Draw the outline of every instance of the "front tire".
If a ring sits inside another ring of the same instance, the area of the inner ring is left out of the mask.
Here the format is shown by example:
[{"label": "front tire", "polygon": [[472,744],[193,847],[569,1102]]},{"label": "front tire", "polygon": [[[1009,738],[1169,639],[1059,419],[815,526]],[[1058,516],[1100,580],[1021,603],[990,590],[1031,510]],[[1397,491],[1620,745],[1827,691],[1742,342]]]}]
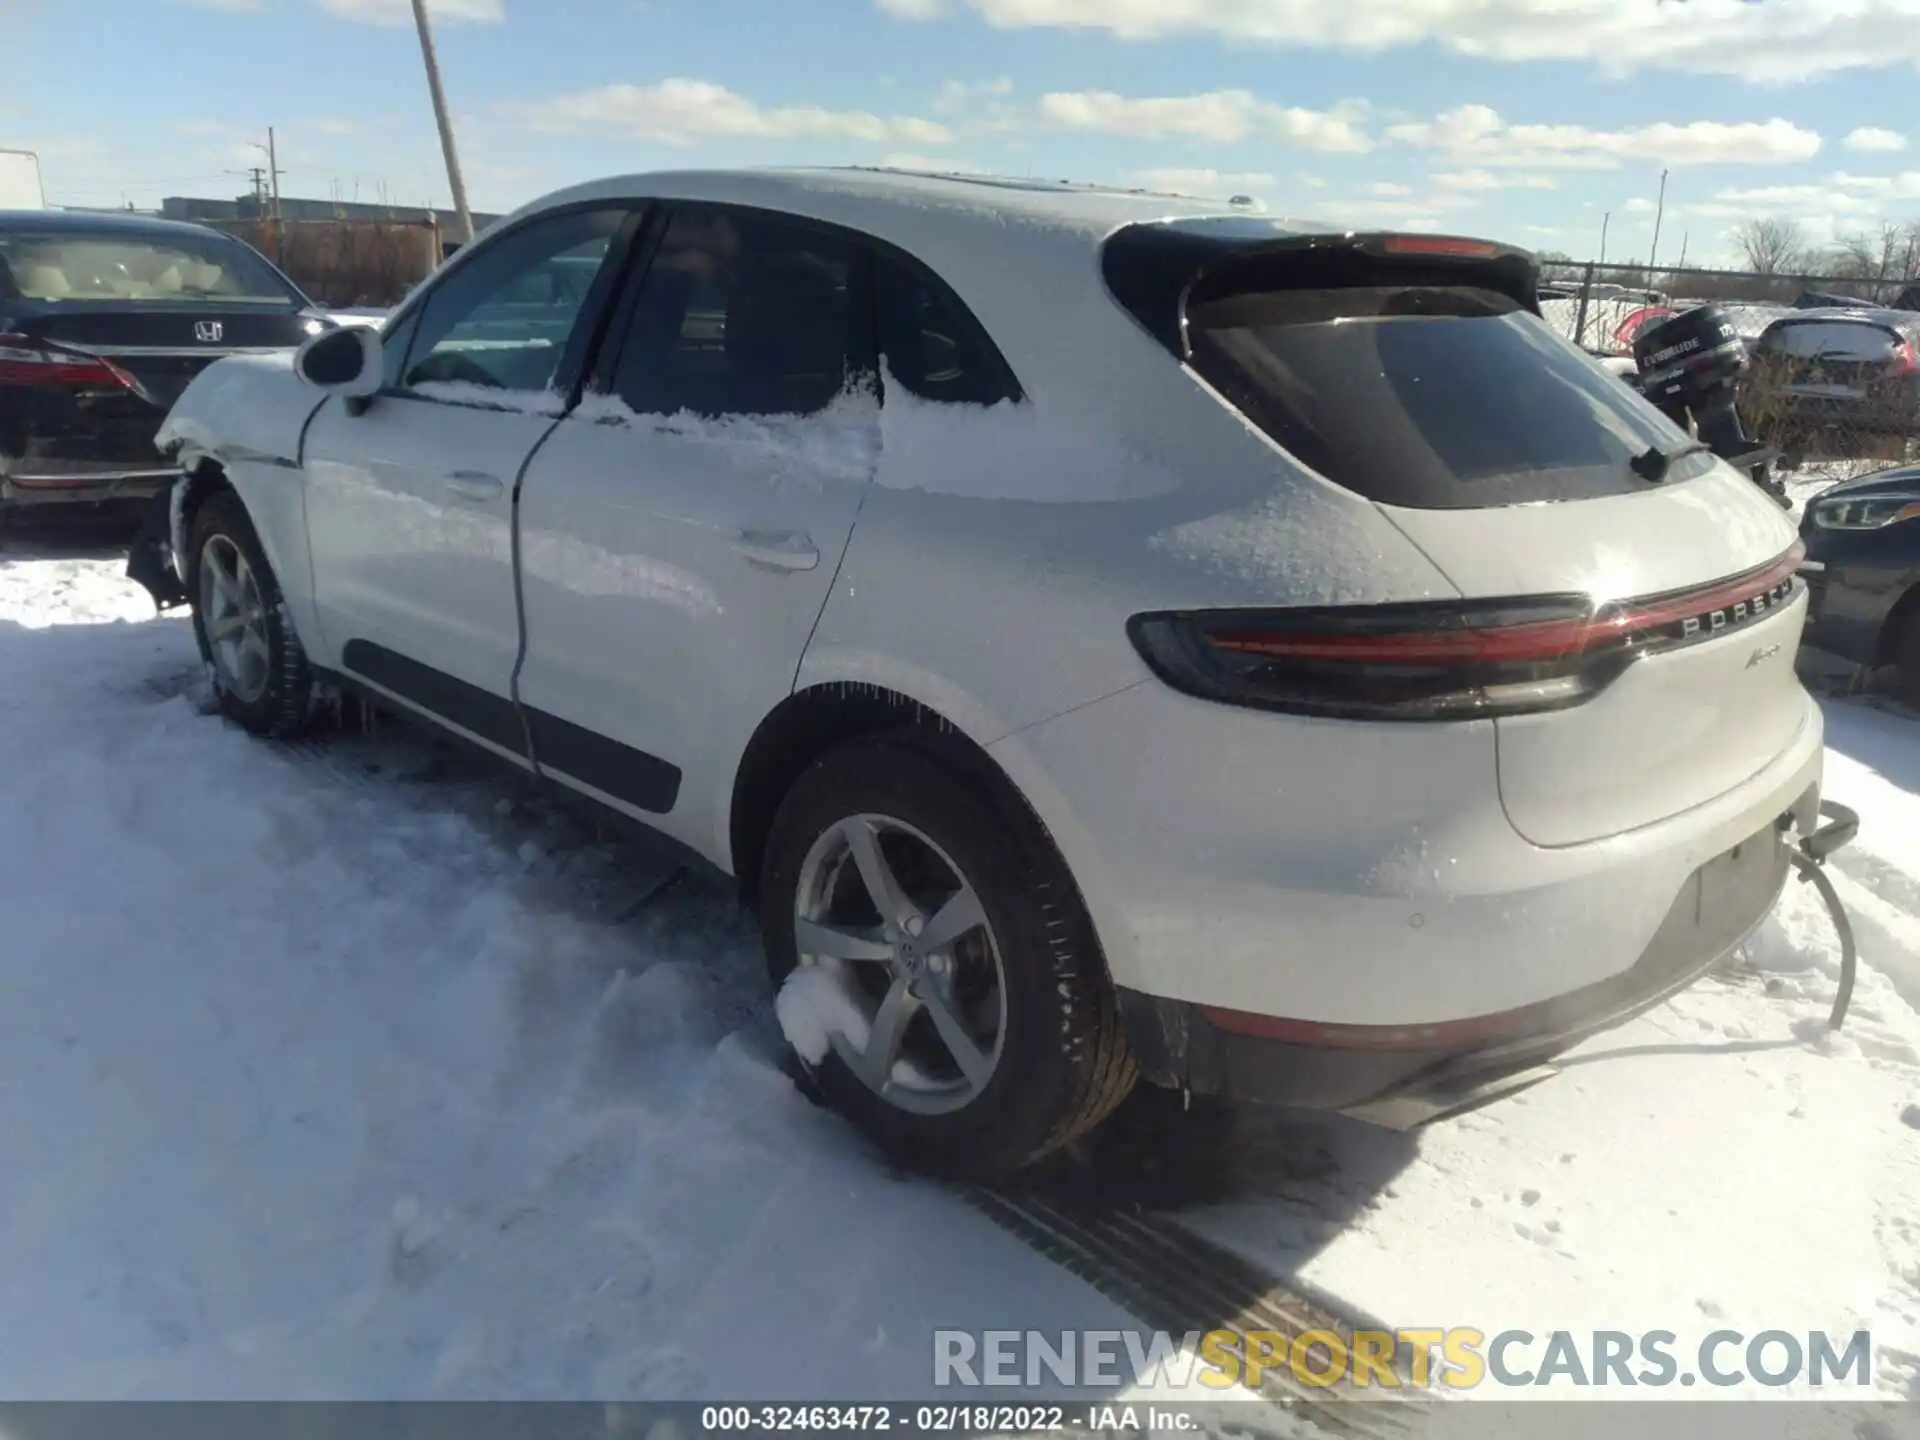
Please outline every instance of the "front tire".
[{"label": "front tire", "polygon": [[776,815],[766,852],[758,903],[770,970],[777,990],[803,966],[815,973],[814,996],[781,1000],[831,1012],[829,1046],[810,1067],[827,1099],[896,1160],[955,1179],[1005,1176],[1094,1128],[1125,1098],[1137,1078],[1092,926],[1066,866],[1030,811],[932,740],[889,736],[854,742],[819,759],[796,783]]},{"label": "front tire", "polygon": [[243,504],[231,490],[210,496],[194,516],[187,587],[192,600],[194,633],[222,713],[254,735],[288,738],[300,733],[309,723],[313,690],[311,669],[292,624],[279,586]]}]

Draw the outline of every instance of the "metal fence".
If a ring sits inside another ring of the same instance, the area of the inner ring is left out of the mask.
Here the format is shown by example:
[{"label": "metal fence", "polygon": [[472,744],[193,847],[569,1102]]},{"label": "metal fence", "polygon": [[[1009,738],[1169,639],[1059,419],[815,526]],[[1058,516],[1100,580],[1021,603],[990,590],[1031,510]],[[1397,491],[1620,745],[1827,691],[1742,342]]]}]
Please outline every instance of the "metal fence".
[{"label": "metal fence", "polygon": [[[1649,272],[1642,266],[1549,262],[1542,266],[1541,310],[1548,322],[1585,350],[1605,358],[1630,357],[1638,331],[1709,301],[1722,307],[1749,349],[1750,365],[1740,381],[1738,407],[1747,430],[1773,448],[1790,469],[1812,461],[1843,475],[1911,459],[1920,447],[1920,286],[1905,275],[1867,278],[1690,268]],[[1869,329],[1888,355],[1848,356],[1845,344],[1784,345],[1778,340],[1756,347],[1768,328],[1790,318],[1796,326],[1828,307],[1866,307],[1908,313],[1872,317],[1885,330]]]},{"label": "metal fence", "polygon": [[1756,322],[1765,307],[1791,307],[1804,298],[1823,297],[1833,301],[1920,310],[1920,283],[1907,277],[1863,278],[1696,268],[1670,268],[1651,271],[1641,265],[1549,261],[1542,265],[1543,310],[1550,322],[1584,348],[1602,355],[1629,355],[1635,329],[1662,316],[1711,301],[1730,306],[1739,322],[1742,310],[1752,306]]}]

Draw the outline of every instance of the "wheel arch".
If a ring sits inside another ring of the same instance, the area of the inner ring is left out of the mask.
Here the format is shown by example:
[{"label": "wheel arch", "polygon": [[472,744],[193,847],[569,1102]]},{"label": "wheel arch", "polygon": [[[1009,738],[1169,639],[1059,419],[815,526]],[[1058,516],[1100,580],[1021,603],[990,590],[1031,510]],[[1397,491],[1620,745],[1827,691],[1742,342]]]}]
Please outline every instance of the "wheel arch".
[{"label": "wheel arch", "polygon": [[778,807],[799,777],[820,757],[851,741],[880,734],[907,735],[978,784],[988,787],[1003,803],[1019,806],[1053,845],[1052,834],[1022,790],[979,742],[939,711],[902,692],[868,682],[834,681],[799,689],[763,718],[747,745],[735,775],[728,829],[731,868],[746,903],[755,903],[766,842]]},{"label": "wheel arch", "polygon": [[170,523],[170,539],[178,573],[183,581],[187,578],[187,548],[196,513],[213,494],[234,489],[225,469],[218,460],[202,452],[183,450],[179,458],[183,475],[172,496]]}]

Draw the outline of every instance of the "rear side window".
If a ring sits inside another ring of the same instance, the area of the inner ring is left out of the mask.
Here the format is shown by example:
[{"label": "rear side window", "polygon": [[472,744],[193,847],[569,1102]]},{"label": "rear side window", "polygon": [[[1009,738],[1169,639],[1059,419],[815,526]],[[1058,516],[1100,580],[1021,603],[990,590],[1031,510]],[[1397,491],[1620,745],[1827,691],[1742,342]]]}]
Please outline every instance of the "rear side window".
[{"label": "rear side window", "polygon": [[872,373],[867,251],[852,239],[763,211],[689,207],[674,212],[641,289],[613,378],[614,392],[634,411],[641,414],[804,415],[822,411],[851,386],[869,382]]},{"label": "rear side window", "polygon": [[1019,397],[1019,389],[1009,368],[978,321],[950,289],[930,274],[889,254],[878,261],[879,338],[889,380],[919,398],[937,402],[987,406]]},{"label": "rear side window", "polygon": [[[1672,423],[1508,296],[1486,289],[1418,284],[1243,292],[1197,304],[1187,314],[1194,367],[1282,447],[1331,481],[1378,502],[1416,508],[1465,508],[1588,498],[1645,490],[1629,461],[1651,448],[1674,449],[1687,439]],[[1695,473],[1691,462],[1674,479]]]}]

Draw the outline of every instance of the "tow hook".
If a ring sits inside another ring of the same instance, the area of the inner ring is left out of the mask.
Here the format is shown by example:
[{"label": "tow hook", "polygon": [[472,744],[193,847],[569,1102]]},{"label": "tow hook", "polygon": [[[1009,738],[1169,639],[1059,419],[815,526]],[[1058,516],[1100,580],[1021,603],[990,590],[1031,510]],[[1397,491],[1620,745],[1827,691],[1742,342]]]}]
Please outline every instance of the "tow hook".
[{"label": "tow hook", "polygon": [[1857,952],[1853,930],[1839,897],[1824,869],[1826,858],[1855,839],[1860,825],[1857,813],[1838,803],[1822,800],[1818,812],[1828,822],[1804,837],[1788,854],[1802,881],[1811,883],[1819,893],[1833,921],[1841,949],[1839,988],[1829,1020],[1829,1030],[1840,1031],[1847,1015],[1855,984]]}]

